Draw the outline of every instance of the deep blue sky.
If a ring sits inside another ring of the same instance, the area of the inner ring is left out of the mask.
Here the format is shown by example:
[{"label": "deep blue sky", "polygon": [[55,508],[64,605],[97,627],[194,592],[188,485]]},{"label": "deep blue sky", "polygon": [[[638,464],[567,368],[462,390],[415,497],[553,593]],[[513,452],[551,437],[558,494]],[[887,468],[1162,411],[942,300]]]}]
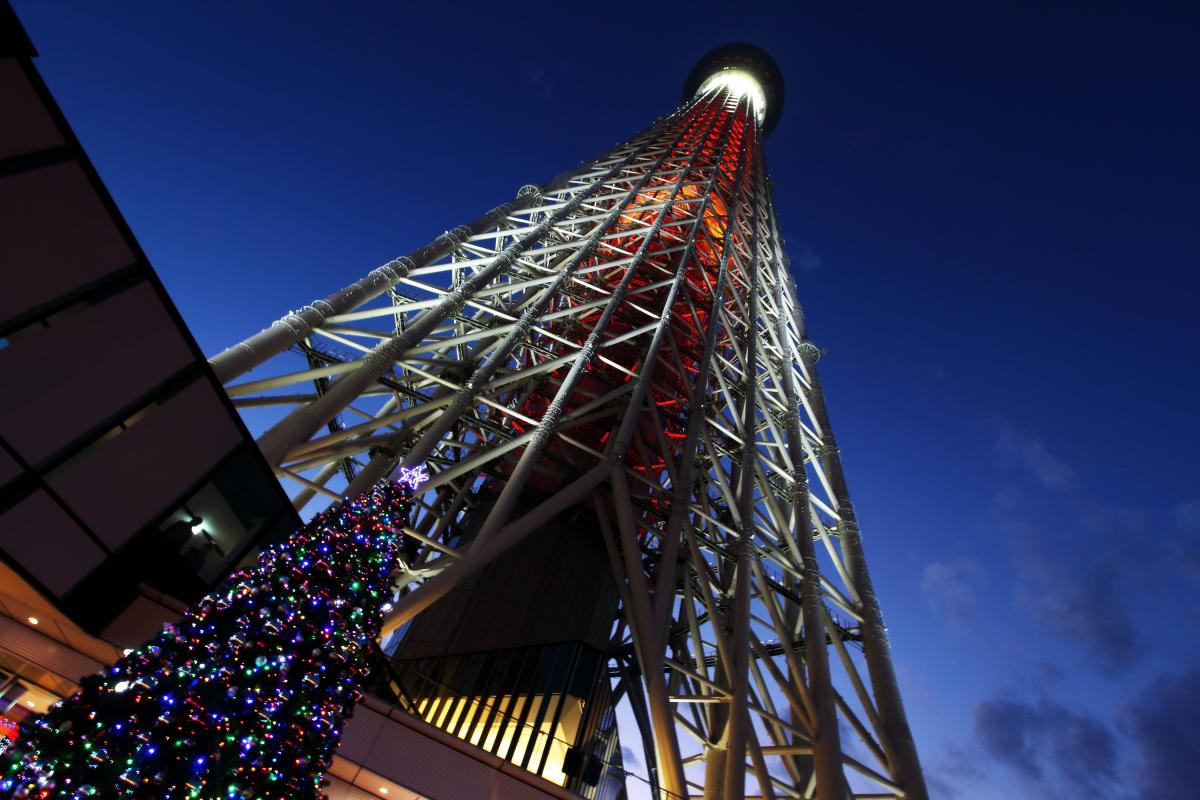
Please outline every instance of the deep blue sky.
[{"label": "deep blue sky", "polygon": [[485,13],[460,4],[164,3],[95,4],[16,0],[15,7],[42,55],[37,64],[204,350],[212,354],[296,308],[624,138],[675,106],[684,76],[698,55],[727,40],[750,40],[774,54],[787,80],[787,108],[767,147],[776,200],[814,340],[830,351],[820,365],[895,647],[908,708],[936,797],[1189,797],[1200,779],[1200,466],[1196,407],[1200,241],[1200,19],[1183,4],[920,3],[767,4],[639,3],[629,17],[621,4],[495,4]]}]

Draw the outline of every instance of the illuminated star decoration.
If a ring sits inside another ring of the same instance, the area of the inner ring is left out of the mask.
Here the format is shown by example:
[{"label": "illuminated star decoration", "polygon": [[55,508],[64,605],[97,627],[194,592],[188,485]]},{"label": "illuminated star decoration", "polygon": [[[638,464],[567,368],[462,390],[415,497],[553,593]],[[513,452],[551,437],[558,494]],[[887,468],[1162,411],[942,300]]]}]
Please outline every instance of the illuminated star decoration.
[{"label": "illuminated star decoration", "polygon": [[429,475],[427,474],[425,465],[421,465],[411,468],[401,467],[399,471],[398,483],[408,486],[411,490],[415,491],[424,483],[429,481]]}]

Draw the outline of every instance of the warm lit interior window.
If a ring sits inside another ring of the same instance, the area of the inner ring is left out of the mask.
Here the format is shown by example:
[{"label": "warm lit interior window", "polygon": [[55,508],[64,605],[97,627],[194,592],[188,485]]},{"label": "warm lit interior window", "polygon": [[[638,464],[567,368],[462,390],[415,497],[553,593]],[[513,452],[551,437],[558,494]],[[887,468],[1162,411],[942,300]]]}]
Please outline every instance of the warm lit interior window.
[{"label": "warm lit interior window", "polygon": [[[436,704],[429,698],[418,701],[417,711],[425,720],[445,730],[457,730],[460,721],[493,717],[489,725],[477,724],[469,731],[459,731],[459,735],[473,745],[498,755],[515,764],[525,763],[534,772],[545,754],[546,764],[540,775],[562,787],[566,785],[568,777],[563,771],[567,752],[576,738],[583,715],[584,703],[580,698],[568,695],[556,722],[552,717],[562,695],[555,693],[547,695],[508,695],[479,698],[460,698],[457,702]],[[549,704],[542,722],[535,728],[532,721],[536,720],[543,702]],[[523,713],[527,723],[517,725]],[[531,704],[527,712],[522,707],[527,703]],[[498,707],[498,713],[491,712]]]}]

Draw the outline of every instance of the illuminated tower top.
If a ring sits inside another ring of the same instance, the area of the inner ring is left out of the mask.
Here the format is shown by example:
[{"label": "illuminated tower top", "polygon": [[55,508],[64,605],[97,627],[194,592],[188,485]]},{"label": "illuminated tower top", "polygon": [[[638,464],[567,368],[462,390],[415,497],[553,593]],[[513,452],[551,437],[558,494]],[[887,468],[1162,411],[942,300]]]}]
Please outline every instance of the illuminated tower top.
[{"label": "illuminated tower top", "polygon": [[732,95],[748,95],[765,137],[771,133],[780,119],[784,102],[784,85],[780,69],[771,56],[761,49],[750,44],[730,43],[711,50],[698,61],[685,80],[682,99],[685,104],[695,96],[720,88],[728,89]]}]

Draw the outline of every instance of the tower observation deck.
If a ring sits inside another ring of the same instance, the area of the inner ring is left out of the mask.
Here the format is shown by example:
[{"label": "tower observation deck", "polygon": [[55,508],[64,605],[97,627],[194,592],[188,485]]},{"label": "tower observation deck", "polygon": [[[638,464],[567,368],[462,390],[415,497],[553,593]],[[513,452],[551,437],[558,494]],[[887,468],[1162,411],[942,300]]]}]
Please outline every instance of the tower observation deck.
[{"label": "tower observation deck", "polygon": [[857,524],[802,313],[776,222],[763,144],[783,113],[785,85],[771,57],[749,45],[727,45],[706,55],[686,79],[682,105],[621,144],[410,251],[211,358],[210,363],[232,401],[262,433],[257,443],[299,509],[316,510],[404,470],[423,468],[430,474],[409,523],[381,648],[389,662],[373,691],[406,713],[585,798],[625,794],[614,720],[626,720],[624,747],[638,753],[643,796],[724,798],[763,797],[927,797]]}]

